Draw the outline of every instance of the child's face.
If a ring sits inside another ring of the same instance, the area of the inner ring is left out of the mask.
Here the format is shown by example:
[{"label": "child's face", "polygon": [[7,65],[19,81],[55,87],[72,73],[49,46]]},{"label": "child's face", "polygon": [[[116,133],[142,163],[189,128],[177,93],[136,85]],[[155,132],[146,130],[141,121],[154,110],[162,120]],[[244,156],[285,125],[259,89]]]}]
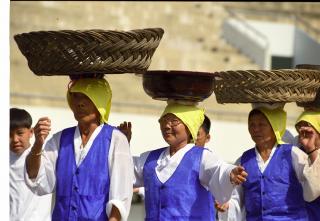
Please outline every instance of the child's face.
[{"label": "child's face", "polygon": [[195,144],[198,146],[203,147],[204,147],[206,143],[210,141],[210,135],[206,133],[206,131],[202,128],[204,127],[200,127],[200,128],[197,134],[197,139]]},{"label": "child's face", "polygon": [[33,134],[33,130],[28,128],[18,128],[10,130],[10,151],[20,155],[21,154],[30,146],[30,140]]}]

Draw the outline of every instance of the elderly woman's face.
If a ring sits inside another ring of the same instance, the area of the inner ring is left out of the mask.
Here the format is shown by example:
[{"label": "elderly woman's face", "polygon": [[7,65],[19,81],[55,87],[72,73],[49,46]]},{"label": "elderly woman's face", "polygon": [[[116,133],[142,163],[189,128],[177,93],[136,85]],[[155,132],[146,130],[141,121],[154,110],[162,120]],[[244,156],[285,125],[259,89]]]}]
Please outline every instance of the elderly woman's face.
[{"label": "elderly woman's face", "polygon": [[96,122],[100,122],[100,115],[97,109],[91,100],[85,95],[81,93],[70,93],[70,106],[74,114],[75,119],[80,123],[83,122],[83,123]]},{"label": "elderly woman's face", "polygon": [[276,138],[273,130],[267,118],[261,113],[257,113],[251,116],[250,115],[248,122],[248,126],[249,132],[253,141],[255,142],[258,147],[263,146],[267,143],[272,143],[272,145],[276,142]]},{"label": "elderly woman's face", "polygon": [[190,135],[190,133],[187,128],[179,118],[177,118],[174,114],[170,114],[170,113],[165,115],[159,120],[161,132],[164,139],[170,146],[175,146],[185,142],[187,143],[189,139]]}]

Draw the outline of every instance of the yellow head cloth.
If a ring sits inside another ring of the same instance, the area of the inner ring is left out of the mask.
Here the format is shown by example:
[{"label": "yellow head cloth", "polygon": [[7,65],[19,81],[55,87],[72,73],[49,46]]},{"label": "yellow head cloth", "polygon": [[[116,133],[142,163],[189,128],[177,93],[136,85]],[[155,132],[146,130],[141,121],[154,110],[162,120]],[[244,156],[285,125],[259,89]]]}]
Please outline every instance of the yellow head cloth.
[{"label": "yellow head cloth", "polygon": [[318,111],[304,111],[298,118],[296,122],[296,124],[297,124],[302,121],[305,121],[311,124],[319,134],[320,132],[320,112]]},{"label": "yellow head cloth", "polygon": [[204,110],[193,105],[186,105],[175,103],[171,103],[166,106],[166,107],[164,111],[161,116],[162,117],[167,114],[169,113],[173,114],[177,117],[186,125],[190,132],[193,139],[192,142],[196,141],[198,131],[204,120]]},{"label": "yellow head cloth", "polygon": [[284,144],[284,142],[282,140],[282,138],[285,133],[286,129],[286,125],[287,113],[281,108],[272,109],[268,109],[264,107],[258,107],[260,108],[256,108],[256,109],[261,111],[266,117],[271,125],[275,135],[278,144]]},{"label": "yellow head cloth", "polygon": [[100,123],[107,123],[110,112],[111,104],[112,92],[108,82],[104,79],[88,78],[82,78],[84,79],[79,79],[75,81],[75,82],[68,91],[67,94],[67,99],[70,107],[70,97],[69,93],[72,92],[76,92],[84,94],[92,101],[99,112],[100,114]]}]

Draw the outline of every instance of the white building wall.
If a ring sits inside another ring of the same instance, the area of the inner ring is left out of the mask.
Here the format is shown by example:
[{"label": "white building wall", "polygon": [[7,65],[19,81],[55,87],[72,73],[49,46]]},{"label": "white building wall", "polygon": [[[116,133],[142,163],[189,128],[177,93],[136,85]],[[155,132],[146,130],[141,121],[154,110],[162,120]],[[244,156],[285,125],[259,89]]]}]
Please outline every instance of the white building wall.
[{"label": "white building wall", "polygon": [[273,56],[288,57],[292,57],[294,54],[294,40],[295,28],[293,25],[289,24],[282,24],[278,23],[268,22],[254,21],[250,20],[248,21],[247,21],[252,27],[262,34],[268,39],[269,45],[270,54]]},{"label": "white building wall", "polygon": [[295,29],[295,38],[294,43],[295,41],[294,48],[294,66],[298,64],[311,64],[320,65],[320,44],[313,39],[309,36],[303,31],[299,29]]}]

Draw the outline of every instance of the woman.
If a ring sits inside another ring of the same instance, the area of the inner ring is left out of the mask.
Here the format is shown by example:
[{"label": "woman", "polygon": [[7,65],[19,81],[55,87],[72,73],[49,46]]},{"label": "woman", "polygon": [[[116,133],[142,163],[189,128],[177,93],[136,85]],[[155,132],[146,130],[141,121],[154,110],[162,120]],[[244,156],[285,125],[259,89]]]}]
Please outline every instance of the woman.
[{"label": "woman", "polygon": [[[307,165],[308,156],[298,148],[289,144],[285,144],[282,140],[286,127],[286,112],[281,108],[277,108],[272,110],[262,107],[253,109],[249,114],[248,123],[248,128],[252,139],[255,143],[255,147],[243,153],[239,161],[248,173],[247,179],[234,193],[233,200],[229,203],[240,204],[232,207],[240,208],[247,221],[257,220],[273,220],[290,221],[295,220],[297,221],[308,220],[304,199],[308,201],[313,200],[315,196],[310,189],[318,187],[310,185],[311,182],[305,178],[304,169],[316,167],[319,163],[311,160],[309,165]],[[244,219],[239,212],[238,216],[236,220]],[[319,174],[320,171],[312,170],[314,174]]]},{"label": "woman", "polygon": [[[298,118],[295,126],[299,135],[299,141],[303,149],[310,159],[311,162],[319,158],[320,150],[320,111],[304,111]],[[317,198],[317,199],[311,202],[307,202],[306,207],[309,217],[309,221],[320,221],[320,197]],[[317,180],[313,185],[319,185],[320,176]],[[320,191],[317,195],[320,196]],[[317,169],[320,170],[320,167]]]},{"label": "woman", "polygon": [[127,139],[120,131],[107,124],[111,103],[111,90],[108,83],[105,79],[85,78],[72,81],[67,92],[67,100],[77,122],[77,126],[65,129],[55,134],[43,147],[45,138],[49,135],[51,123],[48,117],[41,117],[34,129],[35,137],[35,142],[30,153],[27,158],[27,171],[26,180],[31,189],[39,195],[55,192],[56,200],[52,220],[104,220],[115,221],[126,220],[130,209],[132,194],[133,164]]},{"label": "woman", "polygon": [[134,186],[145,186],[145,202],[146,216],[145,220],[153,221],[174,220],[201,220],[210,221],[215,220],[213,209],[212,193],[217,198],[223,202],[228,200],[234,187],[233,183],[238,184],[244,181],[247,174],[240,166],[236,167],[225,163],[219,159],[214,153],[205,148],[195,146],[194,143],[197,137],[197,133],[204,119],[204,111],[196,106],[170,103],[166,107],[159,120],[162,136],[169,146],[144,153],[138,158],[135,158],[135,181]]}]

